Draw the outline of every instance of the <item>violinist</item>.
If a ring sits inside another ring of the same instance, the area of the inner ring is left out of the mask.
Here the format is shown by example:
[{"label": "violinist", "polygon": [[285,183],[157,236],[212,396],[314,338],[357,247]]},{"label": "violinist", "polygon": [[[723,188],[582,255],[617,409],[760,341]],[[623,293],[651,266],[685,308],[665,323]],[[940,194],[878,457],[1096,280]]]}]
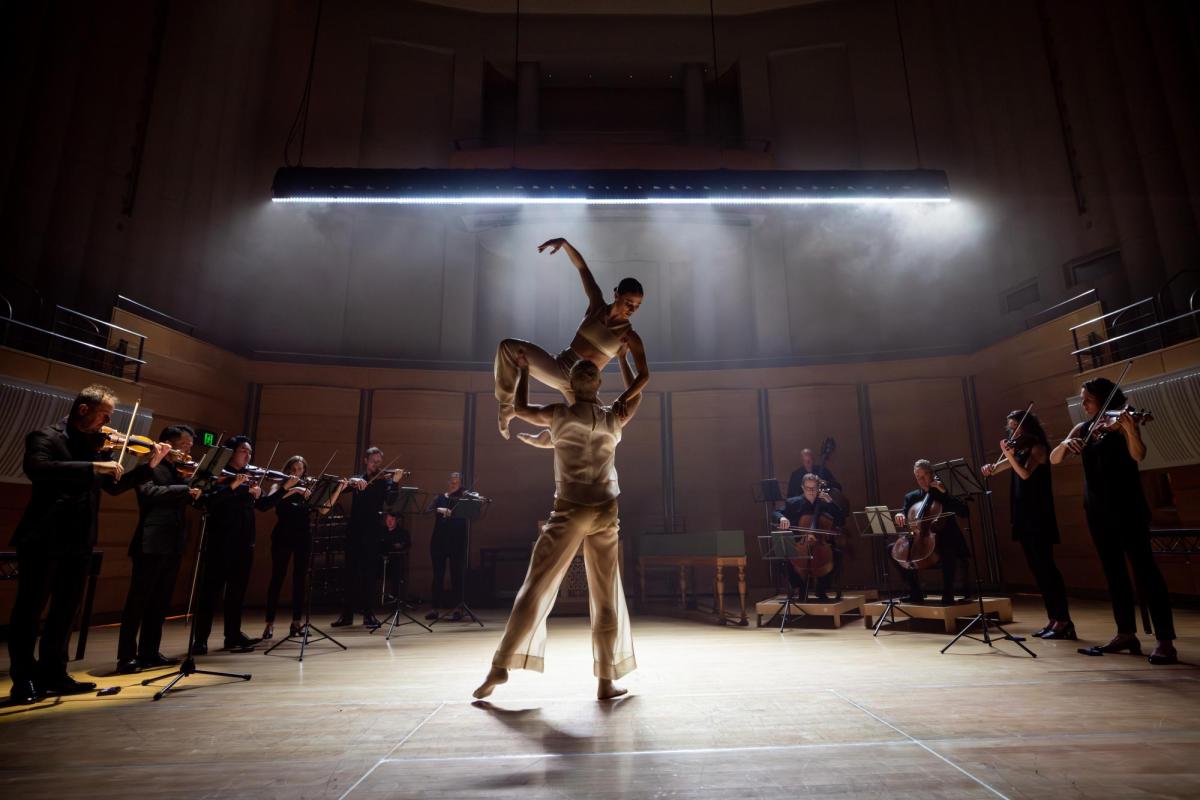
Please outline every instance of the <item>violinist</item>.
[{"label": "violinist", "polygon": [[349,487],[354,493],[346,536],[343,607],[340,615],[332,624],[333,628],[353,625],[356,612],[362,612],[364,627],[374,628],[380,625],[372,610],[373,588],[375,584],[379,542],[384,535],[383,507],[395,491],[404,474],[401,469],[383,470],[383,451],[377,447],[369,447],[363,458],[364,472],[349,479]]},{"label": "violinist", "polygon": [[[772,516],[778,529],[786,530],[799,523],[802,517],[811,517],[815,528],[818,513],[831,519],[834,530],[841,530],[844,523],[844,515],[840,507],[835,504],[829,493],[821,489],[821,480],[816,474],[810,473],[803,476],[800,495],[789,497],[782,511],[776,510]],[[842,556],[840,547],[833,545],[833,569],[828,574],[818,577],[816,584],[816,598],[823,602],[829,600],[828,592],[836,579],[840,576]],[[786,561],[789,579],[793,587],[802,586],[804,581],[790,561]],[[840,587],[837,591],[837,599],[841,599]]]},{"label": "violinist", "polygon": [[810,448],[803,448],[801,452],[802,465],[792,472],[788,483],[787,496],[791,498],[800,496],[803,492],[803,480],[810,474],[816,475],[819,480],[824,482],[827,488],[840,491],[844,488],[836,479],[826,463],[817,465],[814,451]]},{"label": "violinist", "polygon": [[177,664],[179,660],[166,658],[159,651],[165,615],[170,606],[187,536],[185,513],[187,507],[200,496],[200,488],[190,488],[176,466],[193,447],[194,431],[184,424],[165,427],[159,438],[170,445],[171,451],[152,471],[151,478],[137,486],[139,518],[128,552],[132,562],[132,577],[122,614],[117,655],[117,673],[124,674]]},{"label": "violinist", "polygon": [[[282,471],[286,478],[279,490],[259,501],[262,510],[274,509],[278,518],[271,534],[271,555],[272,571],[268,587],[263,640],[272,640],[279,596],[291,561],[292,567],[292,619],[288,636],[301,636],[307,572],[311,547],[310,526],[310,508],[307,502],[311,494],[310,481],[303,480],[307,477],[307,461],[299,454],[288,459]],[[342,479],[328,501],[318,512],[326,516],[348,484],[348,480]]]},{"label": "violinist", "polygon": [[1107,579],[1117,633],[1107,644],[1079,650],[1088,656],[1119,652],[1142,653],[1135,622],[1135,595],[1126,565],[1126,557],[1132,566],[1135,580],[1148,606],[1158,642],[1148,661],[1152,664],[1178,664],[1171,606],[1166,583],[1152,554],[1149,535],[1150,510],[1143,491],[1138,466],[1147,453],[1136,419],[1126,409],[1126,396],[1110,379],[1096,378],[1084,383],[1080,392],[1083,411],[1090,419],[1075,426],[1065,440],[1053,449],[1049,461],[1055,465],[1076,454],[1082,457],[1084,476],[1084,506],[1088,526]]},{"label": "violinist", "polygon": [[199,591],[195,624],[193,653],[202,655],[208,652],[207,642],[212,626],[215,608],[223,594],[224,648],[233,652],[248,652],[261,640],[247,636],[241,629],[243,605],[253,563],[256,534],[255,511],[263,497],[259,479],[253,477],[249,464],[254,450],[248,437],[240,435],[227,440],[223,446],[234,451],[226,469],[231,475],[230,479],[218,483],[202,495],[200,502],[206,506],[208,513],[203,583]]},{"label": "violinist", "polygon": [[1013,539],[1021,545],[1029,568],[1042,595],[1048,618],[1048,623],[1033,636],[1049,639],[1077,639],[1076,632],[1070,617],[1065,582],[1055,563],[1053,549],[1059,542],[1059,532],[1056,520],[1049,457],[1050,445],[1039,418],[1031,411],[1014,410],[1007,417],[1007,438],[1001,442],[1002,459],[995,464],[984,465],[981,471],[985,477],[1011,469],[1010,512]]},{"label": "violinist", "polygon": [[[154,446],[148,462],[126,473],[120,463],[104,450],[100,429],[111,420],[117,398],[111,388],[91,384],[80,391],[65,419],[26,435],[23,470],[33,485],[30,500],[15,530],[11,542],[17,553],[19,577],[10,623],[8,644],[12,684],[10,695],[13,703],[34,703],[46,695],[78,694],[96,690],[95,683],[75,681],[66,671],[68,646],[72,624],[79,606],[97,536],[100,492],[117,495],[146,480],[171,447],[165,443]],[[34,660],[42,610],[50,603],[41,637],[40,656]]]},{"label": "violinist", "polygon": [[[436,515],[431,541],[431,556],[433,564],[432,609],[426,619],[438,619],[438,608],[456,608],[463,600],[462,578],[464,577],[467,554],[467,520],[452,517],[453,508],[464,493],[461,472],[451,472],[447,484],[446,491],[436,497],[430,509]],[[448,566],[450,573],[451,593],[449,599],[445,596],[443,579]],[[449,621],[458,621],[462,619],[461,611],[455,610]]]},{"label": "violinist", "polygon": [[[953,605],[955,601],[954,585],[960,561],[969,555],[967,544],[957,522],[957,517],[969,517],[969,510],[965,503],[958,498],[946,493],[944,483],[934,474],[932,463],[924,458],[914,462],[913,473],[918,488],[907,493],[903,502],[903,511],[895,515],[895,524],[900,528],[907,527],[911,509],[929,497],[940,504],[945,511],[954,514],[944,521],[936,535],[936,549],[943,573],[942,605]],[[924,602],[924,593],[919,582],[919,570],[903,568],[902,573],[910,592],[905,602],[920,604]],[[964,595],[970,596],[969,590],[964,588]],[[967,574],[964,570],[964,587]]]}]

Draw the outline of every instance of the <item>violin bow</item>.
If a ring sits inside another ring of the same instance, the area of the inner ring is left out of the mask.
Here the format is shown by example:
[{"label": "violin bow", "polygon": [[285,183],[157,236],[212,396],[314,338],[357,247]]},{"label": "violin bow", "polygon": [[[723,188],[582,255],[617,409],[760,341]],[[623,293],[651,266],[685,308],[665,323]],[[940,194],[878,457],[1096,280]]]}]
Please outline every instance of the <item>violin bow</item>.
[{"label": "violin bow", "polygon": [[380,470],[374,477],[367,481],[367,485],[369,485],[375,481],[379,477],[384,474],[386,470],[390,468],[400,458],[397,456]]},{"label": "violin bow", "polygon": [[1112,389],[1098,411],[1089,424],[1088,436],[1084,439],[1083,443],[1085,447],[1090,441],[1094,433],[1097,422],[1107,409],[1118,391],[1120,391],[1120,384],[1123,380],[1131,367],[1133,362],[1131,358],[1126,364],[1124,369],[1121,374],[1115,382]]},{"label": "violin bow", "polygon": [[[1014,436],[1009,436],[1009,442],[1013,441],[1016,432],[1018,432],[1034,406],[1034,402],[1030,401],[1020,419],[1017,426],[1014,430]],[[998,467],[1007,459],[1002,449],[1000,458],[992,465],[993,470]]]},{"label": "violin bow", "polygon": [[132,429],[136,421],[136,416],[140,406],[140,400],[135,403],[131,416],[128,428],[127,428],[120,452],[116,460],[119,465],[122,462],[127,450],[129,438],[132,432]]}]

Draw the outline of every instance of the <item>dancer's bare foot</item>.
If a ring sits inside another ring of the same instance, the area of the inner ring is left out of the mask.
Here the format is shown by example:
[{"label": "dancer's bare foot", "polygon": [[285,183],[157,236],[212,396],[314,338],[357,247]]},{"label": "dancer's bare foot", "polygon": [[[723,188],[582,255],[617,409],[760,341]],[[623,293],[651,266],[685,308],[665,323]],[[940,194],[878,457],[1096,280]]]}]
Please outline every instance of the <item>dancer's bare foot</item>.
[{"label": "dancer's bare foot", "polygon": [[477,699],[482,699],[490,696],[496,686],[506,683],[508,679],[508,669],[496,667],[492,666],[484,682],[473,692],[473,696]]},{"label": "dancer's bare foot", "polygon": [[501,436],[506,440],[510,439],[509,425],[510,421],[516,416],[515,411],[513,406],[508,404],[501,404],[498,410],[498,426]]},{"label": "dancer's bare foot", "polygon": [[628,690],[608,679],[600,679],[598,683],[597,698],[603,700],[613,699],[621,696],[627,694]]}]

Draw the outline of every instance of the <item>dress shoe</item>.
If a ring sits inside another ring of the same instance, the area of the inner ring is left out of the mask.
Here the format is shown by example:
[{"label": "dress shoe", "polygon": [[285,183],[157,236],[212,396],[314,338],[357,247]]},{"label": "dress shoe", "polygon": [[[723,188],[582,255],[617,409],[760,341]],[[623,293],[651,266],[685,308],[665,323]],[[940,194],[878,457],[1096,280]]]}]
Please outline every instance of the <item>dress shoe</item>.
[{"label": "dress shoe", "polygon": [[37,682],[44,694],[65,696],[88,693],[97,690],[97,683],[77,681],[69,675],[64,674],[57,677],[44,680]]},{"label": "dress shoe", "polygon": [[245,652],[253,648],[262,639],[252,638],[247,636],[243,633],[239,633],[236,637],[224,639],[224,649],[236,652]]},{"label": "dress shoe", "polygon": [[1049,628],[1040,638],[1047,640],[1078,640],[1077,634],[1073,623],[1069,622],[1060,628]]},{"label": "dress shoe", "polygon": [[116,673],[122,675],[134,674],[142,670],[143,665],[138,659],[124,659],[117,662]]},{"label": "dress shoe", "polygon": [[1139,640],[1132,636],[1127,638],[1112,641],[1104,645],[1087,648],[1079,648],[1077,652],[1090,656],[1101,656],[1107,653],[1118,653],[1127,651],[1133,655],[1141,655],[1142,652]]},{"label": "dress shoe", "polygon": [[304,624],[300,621],[296,620],[291,623],[289,630],[289,637],[303,637],[304,633]]},{"label": "dress shoe", "polygon": [[1048,623],[1047,625],[1040,629],[1031,633],[1030,636],[1039,638],[1043,636],[1052,630],[1052,623]]},{"label": "dress shoe", "polygon": [[1179,663],[1177,652],[1173,648],[1169,651],[1163,652],[1156,651],[1148,657],[1148,662],[1153,665],[1167,665]]},{"label": "dress shoe", "polygon": [[341,615],[331,623],[331,627],[344,627],[353,625],[354,621],[353,615]]},{"label": "dress shoe", "polygon": [[380,621],[372,614],[365,614],[363,620],[363,626],[369,628],[376,628],[381,627]]},{"label": "dress shoe", "polygon": [[150,656],[138,656],[137,661],[143,668],[150,669],[154,669],[180,665],[180,659],[169,658],[160,653],[156,653]]},{"label": "dress shoe", "polygon": [[21,705],[35,703],[39,701],[43,698],[43,694],[37,686],[32,680],[19,680],[14,682],[9,693],[10,703],[14,705]]}]

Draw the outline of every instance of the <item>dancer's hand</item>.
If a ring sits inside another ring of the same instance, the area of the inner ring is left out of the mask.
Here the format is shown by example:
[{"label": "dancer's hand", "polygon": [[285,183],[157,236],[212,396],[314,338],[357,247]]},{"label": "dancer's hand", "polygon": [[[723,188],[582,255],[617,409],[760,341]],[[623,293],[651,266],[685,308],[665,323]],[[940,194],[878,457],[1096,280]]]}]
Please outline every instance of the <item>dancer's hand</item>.
[{"label": "dancer's hand", "polygon": [[555,238],[547,241],[538,247],[538,252],[541,253],[550,248],[550,254],[556,254],[567,241],[565,238]]},{"label": "dancer's hand", "polygon": [[523,350],[519,350],[515,359],[517,367],[523,370],[527,370],[529,366],[528,358]]},{"label": "dancer's hand", "polygon": [[629,414],[627,402],[623,399],[619,398],[612,405],[612,410],[619,418],[623,420],[627,418]]}]

